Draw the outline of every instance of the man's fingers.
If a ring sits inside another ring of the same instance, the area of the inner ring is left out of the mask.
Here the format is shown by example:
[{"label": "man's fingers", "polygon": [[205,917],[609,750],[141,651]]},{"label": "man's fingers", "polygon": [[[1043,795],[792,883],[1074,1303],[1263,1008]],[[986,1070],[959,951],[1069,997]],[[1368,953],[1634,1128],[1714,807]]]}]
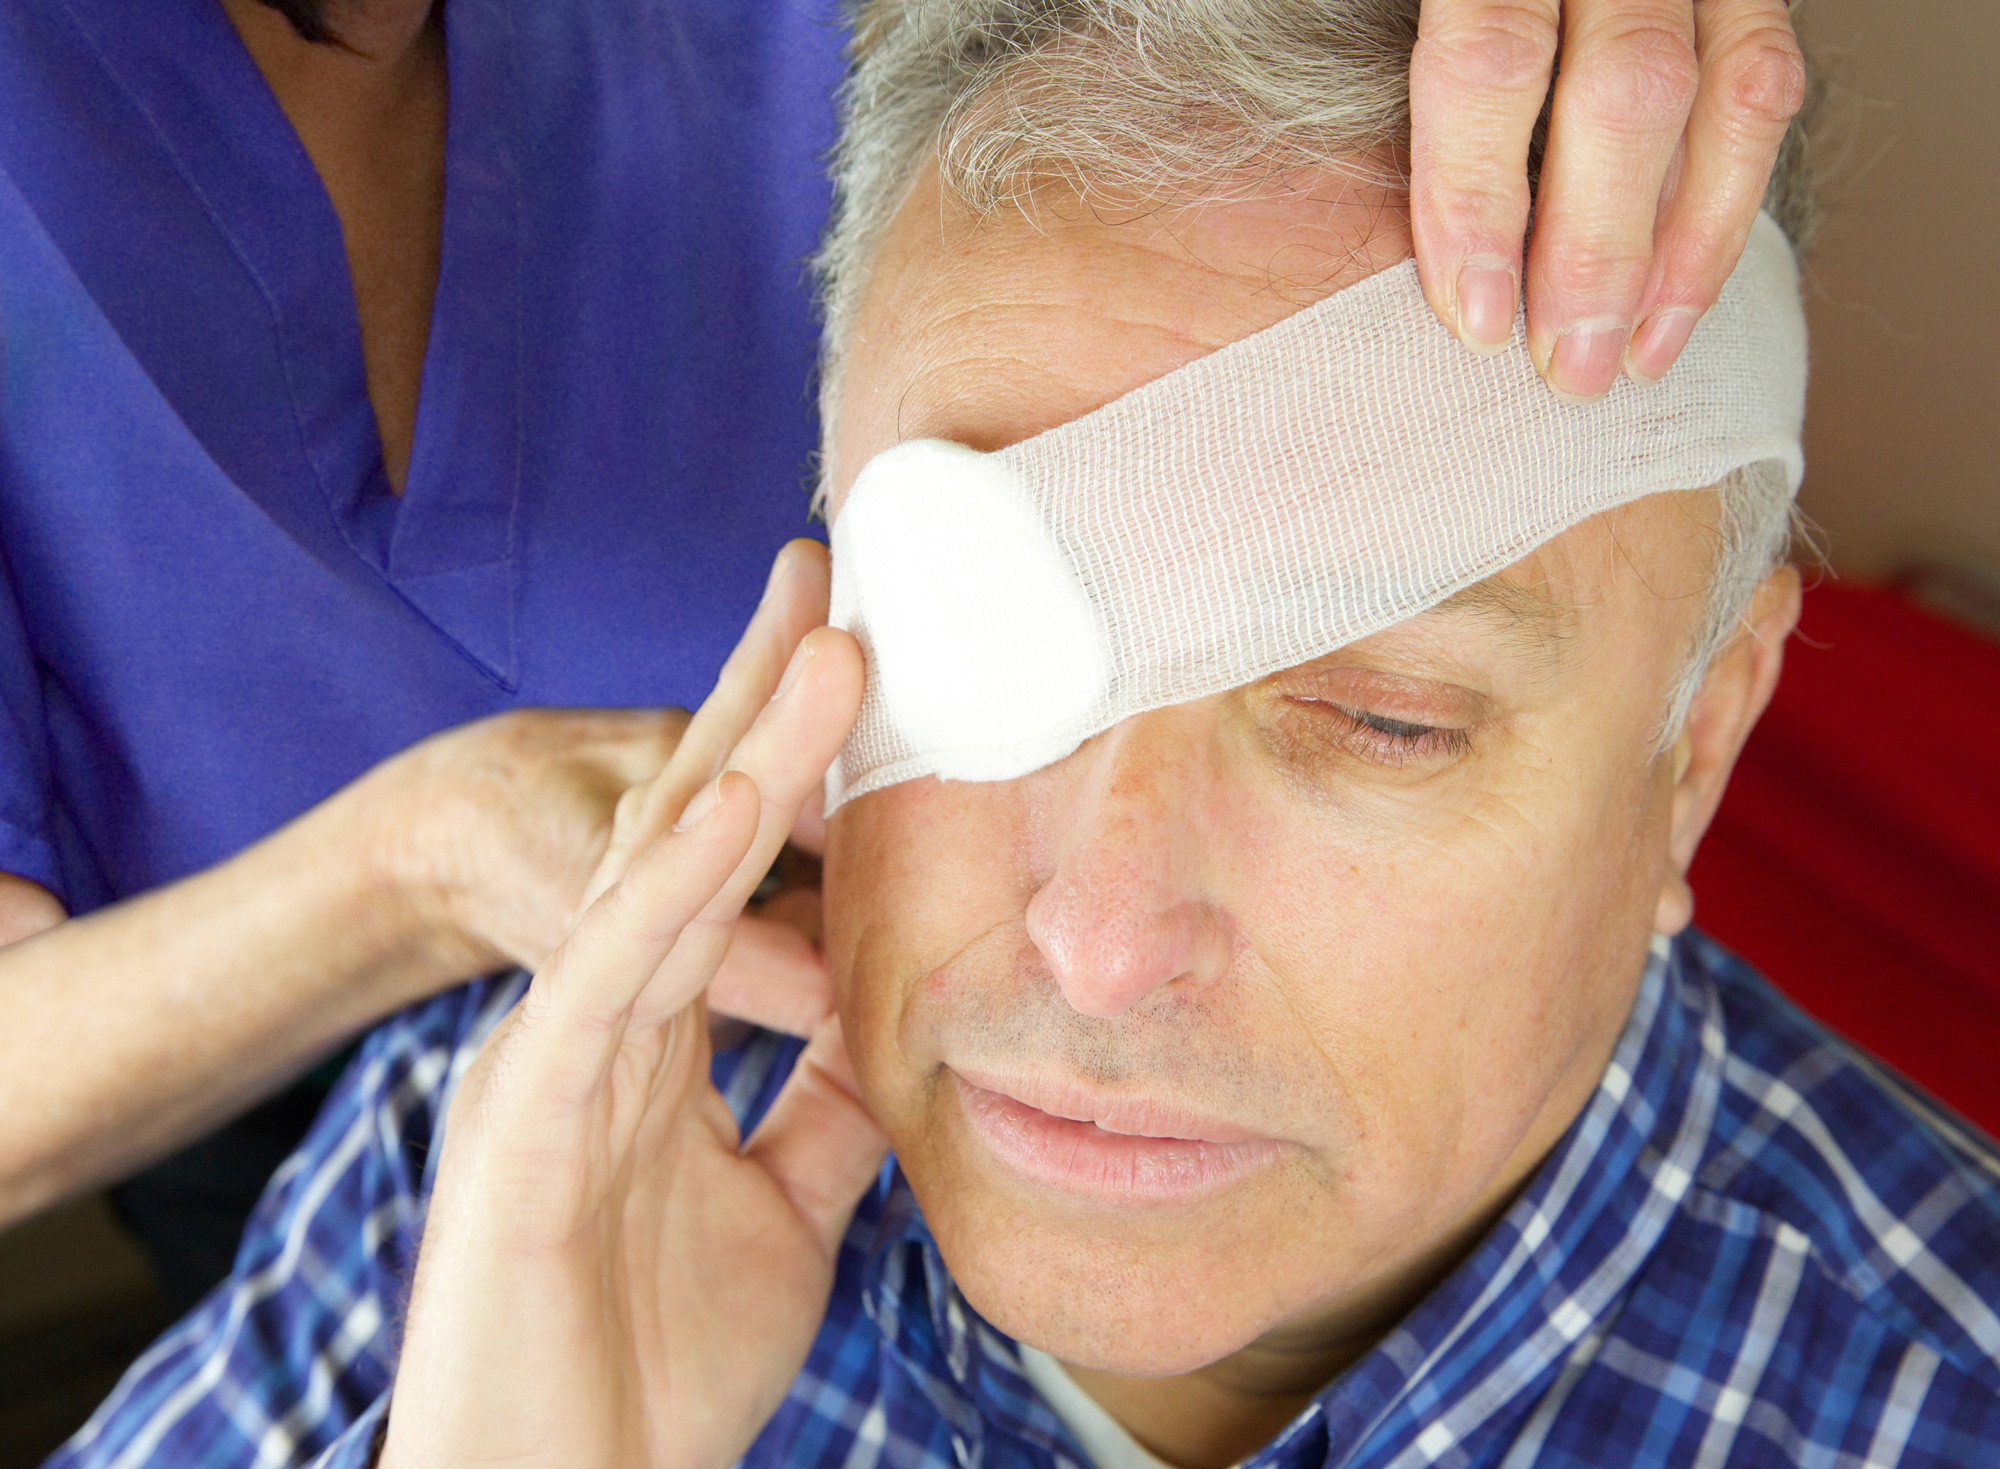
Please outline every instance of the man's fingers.
[{"label": "man's fingers", "polygon": [[827,1259],[832,1261],[855,1207],[882,1164],[890,1144],[863,1104],[837,1016],[828,1018],[801,1055],[792,1074],[746,1148],[745,1156],[763,1165],[818,1234]]},{"label": "man's fingers", "polygon": [[724,960],[732,928],[783,846],[806,794],[820,783],[858,714],[863,674],[859,646],[849,633],[823,626],[805,636],[774,693],[730,758],[728,771],[692,798],[686,811],[701,809],[722,782],[741,775],[753,780],[761,801],[756,834],[735,870],[690,925],[633,1011],[632,1024],[641,1027],[665,1022],[707,983]]},{"label": "man's fingers", "polygon": [[708,988],[708,1005],[713,1012],[793,1035],[809,1037],[832,1010],[831,983],[823,957],[803,934],[783,923],[745,915],[737,921],[727,953]]},{"label": "man's fingers", "polygon": [[1529,201],[1526,172],[1531,136],[1547,92],[1558,43],[1558,0],[1423,0],[1410,77],[1412,131],[1411,188],[1412,227],[1422,288],[1441,319],[1475,350],[1488,354],[1504,348],[1513,330]]},{"label": "man's fingers", "polygon": [[728,659],[713,691],[696,714],[677,751],[705,781],[720,772],[732,751],[773,694],[803,637],[826,621],[830,583],[830,564],[826,547],[814,541],[799,538],[787,544],[776,559],[765,598],[749,630]]},{"label": "man's fingers", "polygon": [[790,839],[791,845],[816,857],[823,855],[825,844],[825,830],[824,785],[808,797],[794,823]]},{"label": "man's fingers", "polygon": [[1783,136],[1804,98],[1804,65],[1784,0],[1697,0],[1696,15],[1701,81],[1687,130],[1684,161],[1663,204],[1656,232],[1654,262],[1624,366],[1637,381],[1657,381],[1671,366],[1701,315],[1714,303],[1737,261],[1761,203]]},{"label": "man's fingers", "polygon": [[782,849],[807,798],[822,786],[825,774],[858,716],[863,682],[861,651],[851,634],[822,626],[805,635],[772,696],[728,758],[727,769],[750,775],[764,799],[757,835],[739,869],[711,904],[710,916],[731,919],[749,899]]},{"label": "man's fingers", "polygon": [[730,768],[700,788],[682,807],[676,827],[636,851],[621,876],[598,897],[533,986],[526,1004],[544,1039],[536,1085],[581,1101],[600,1080],[626,1030],[662,1026],[687,1008],[721,967],[743,907],[781,848],[807,795],[817,787],[858,713],[862,681],[860,649],[849,634],[823,626],[805,636],[730,757]]},{"label": "man's fingers", "polygon": [[[522,1006],[523,1032],[510,1049],[511,1063],[534,1074],[533,1094],[581,1104],[594,1094],[625,1033],[635,1003],[650,985],[662,1016],[680,1012],[694,1000],[726,950],[730,932],[709,914],[717,895],[733,879],[757,830],[761,803],[752,780],[732,772],[704,791],[705,802],[690,805],[684,824],[638,853],[618,881],[596,900],[535,979]],[[712,955],[705,970],[694,959],[704,950]],[[671,969],[670,984],[659,986],[662,972]]]},{"label": "man's fingers", "polygon": [[1527,263],[1528,340],[1531,355],[1554,389],[1573,398],[1595,398],[1607,391],[1618,376],[1651,266],[1655,221],[1663,188],[1681,143],[1699,81],[1691,0],[1570,0],[1565,9],[1564,39]]},{"label": "man's fingers", "polygon": [[769,699],[804,634],[825,621],[830,574],[825,547],[808,540],[795,540],[782,549],[774,563],[764,597],[718,678],[716,686],[680,736],[671,759],[644,784],[632,787],[619,802],[611,844],[584,896],[587,904],[611,886],[632,856],[672,824],[693,794],[718,774],[733,747]]}]

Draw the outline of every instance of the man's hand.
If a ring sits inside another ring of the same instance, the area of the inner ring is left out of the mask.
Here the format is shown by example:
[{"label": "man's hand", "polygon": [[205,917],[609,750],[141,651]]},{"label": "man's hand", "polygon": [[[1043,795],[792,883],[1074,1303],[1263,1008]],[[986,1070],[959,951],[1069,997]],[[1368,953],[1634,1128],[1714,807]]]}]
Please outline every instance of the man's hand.
[{"label": "man's hand", "polygon": [[1761,201],[1786,126],[1803,101],[1804,69],[1784,0],[1424,0],[1412,70],[1412,225],[1423,288],[1441,319],[1475,350],[1499,351],[1513,327],[1529,205],[1526,168],[1531,136],[1556,71],[1553,105],[1526,262],[1528,341],[1533,358],[1554,389],[1587,399],[1607,392],[1622,369],[1643,382],[1663,377],[1735,265]]},{"label": "man's hand", "polygon": [[738,910],[766,872],[853,723],[863,682],[859,649],[845,633],[821,627],[828,575],[822,548],[798,542],[784,554],[764,604],[663,774],[625,797],[585,914],[468,1072],[453,1103],[420,1259],[383,1459],[386,1465],[727,1465],[743,1452],[796,1375],[824,1312],[840,1238],[888,1146],[857,1098],[837,1019],[822,1025],[763,1125],[742,1149],[731,1113],[709,1081],[703,990],[722,960]]}]

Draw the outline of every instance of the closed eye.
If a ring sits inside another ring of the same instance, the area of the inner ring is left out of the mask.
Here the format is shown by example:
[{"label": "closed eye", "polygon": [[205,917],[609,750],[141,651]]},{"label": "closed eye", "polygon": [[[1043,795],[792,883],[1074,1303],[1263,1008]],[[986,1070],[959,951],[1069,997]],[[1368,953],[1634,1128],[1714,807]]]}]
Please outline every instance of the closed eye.
[{"label": "closed eye", "polygon": [[1335,741],[1345,752],[1384,764],[1397,765],[1461,756],[1470,750],[1470,738],[1468,730],[1407,721],[1326,700],[1292,696],[1286,702],[1316,713],[1331,726]]},{"label": "closed eye", "polygon": [[1424,736],[1440,732],[1437,727],[1403,721],[1338,704],[1328,705],[1353,720],[1384,735],[1404,741],[1414,741]]}]

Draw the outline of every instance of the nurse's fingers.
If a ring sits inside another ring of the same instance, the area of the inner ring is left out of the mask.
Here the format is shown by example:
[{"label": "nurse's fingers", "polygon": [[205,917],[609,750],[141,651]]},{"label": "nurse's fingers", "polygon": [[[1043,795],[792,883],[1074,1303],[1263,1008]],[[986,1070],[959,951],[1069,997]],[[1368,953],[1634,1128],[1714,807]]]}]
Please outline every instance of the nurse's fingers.
[{"label": "nurse's fingers", "polygon": [[1527,163],[1531,139],[1548,91],[1559,39],[1559,0],[1423,0],[1410,74],[1411,128],[1411,217],[1420,282],[1439,318],[1473,350],[1488,354],[1504,348],[1514,327],[1529,202]]},{"label": "nurse's fingers", "polygon": [[769,699],[805,633],[825,622],[830,574],[826,548],[810,540],[794,540],[779,552],[758,608],[722,670],[714,689],[687,725],[668,763],[649,780],[628,790],[619,802],[608,849],[585,893],[586,905],[608,890],[639,850],[654,840],[676,820],[693,794],[719,774],[731,751]]},{"label": "nurse's fingers", "polygon": [[1700,317],[1713,305],[1741,253],[1764,196],[1786,130],[1805,99],[1805,67],[1784,0],[1697,0],[1696,15],[1701,78],[1687,130],[1684,161],[1664,202],[1655,233],[1654,260],[1624,367],[1638,381],[1656,381],[1668,371]]},{"label": "nurse's fingers", "polygon": [[1567,0],[1563,18],[1563,43],[1526,267],[1529,351],[1551,386],[1566,396],[1587,400],[1605,394],[1619,375],[1652,265],[1654,233],[1663,188],[1682,142],[1700,82],[1692,0]]}]

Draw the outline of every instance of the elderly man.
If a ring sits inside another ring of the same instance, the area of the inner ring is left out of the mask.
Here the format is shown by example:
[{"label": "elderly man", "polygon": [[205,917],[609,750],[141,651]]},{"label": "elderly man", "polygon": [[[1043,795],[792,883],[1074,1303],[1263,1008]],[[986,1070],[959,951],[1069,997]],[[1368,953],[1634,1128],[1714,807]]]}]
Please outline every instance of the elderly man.
[{"label": "elderly man", "polygon": [[[824,553],[788,550],[742,643],[660,779],[626,798],[586,916],[541,974],[453,993],[377,1031],[251,1228],[234,1282],[144,1359],[64,1461],[862,1465],[1971,1465],[2000,1452],[2000,1159],[1691,932],[1686,866],[1777,675],[1797,606],[1783,435],[1756,437],[1790,344],[1759,337],[1798,308],[1788,255],[1770,223],[1714,319],[1676,375],[1736,388],[1680,401],[1622,388],[1603,404],[1477,421],[1431,381],[1469,372],[1476,407],[1535,377],[1520,344],[1488,366],[1437,367],[1385,398],[1422,340],[1393,326],[1416,290],[1393,175],[1406,37],[1393,6],[1345,6],[1338,28],[1281,3],[1095,13],[970,0],[956,12],[878,13],[850,89],[840,220],[829,247],[829,501],[841,579],[829,628]],[[826,942],[840,1007],[805,1048],[759,1033],[712,1052],[702,995],[738,912],[831,765]],[[1268,665],[1151,660],[1145,633],[1216,624],[1204,596],[1143,598],[1130,588],[1234,588],[1253,583],[1224,629],[1277,628]],[[1538,521],[1526,485],[1582,445],[1629,494]],[[1371,487],[1412,476],[1452,510],[1341,549],[1324,527],[1368,518]],[[1126,472],[1166,444],[1216,480],[1214,524],[1190,529],[1175,484]],[[1677,483],[1672,456],[1733,414],[1744,422],[1719,479]],[[972,549],[940,565],[895,539],[936,506]],[[1029,643],[1025,693],[981,710],[1016,675],[1014,626],[1076,630]],[[961,616],[988,563],[1006,565],[998,616]],[[1804,221],[1795,171],[1781,170],[1769,203],[1795,233]],[[1103,531],[1121,502],[1158,535],[1135,544]],[[1339,489],[1274,497],[1301,462]],[[1357,408],[1329,419],[1318,394],[1344,383]],[[398,1359],[390,1316],[416,1263]],[[1349,638],[1312,620],[1352,601]]]}]

